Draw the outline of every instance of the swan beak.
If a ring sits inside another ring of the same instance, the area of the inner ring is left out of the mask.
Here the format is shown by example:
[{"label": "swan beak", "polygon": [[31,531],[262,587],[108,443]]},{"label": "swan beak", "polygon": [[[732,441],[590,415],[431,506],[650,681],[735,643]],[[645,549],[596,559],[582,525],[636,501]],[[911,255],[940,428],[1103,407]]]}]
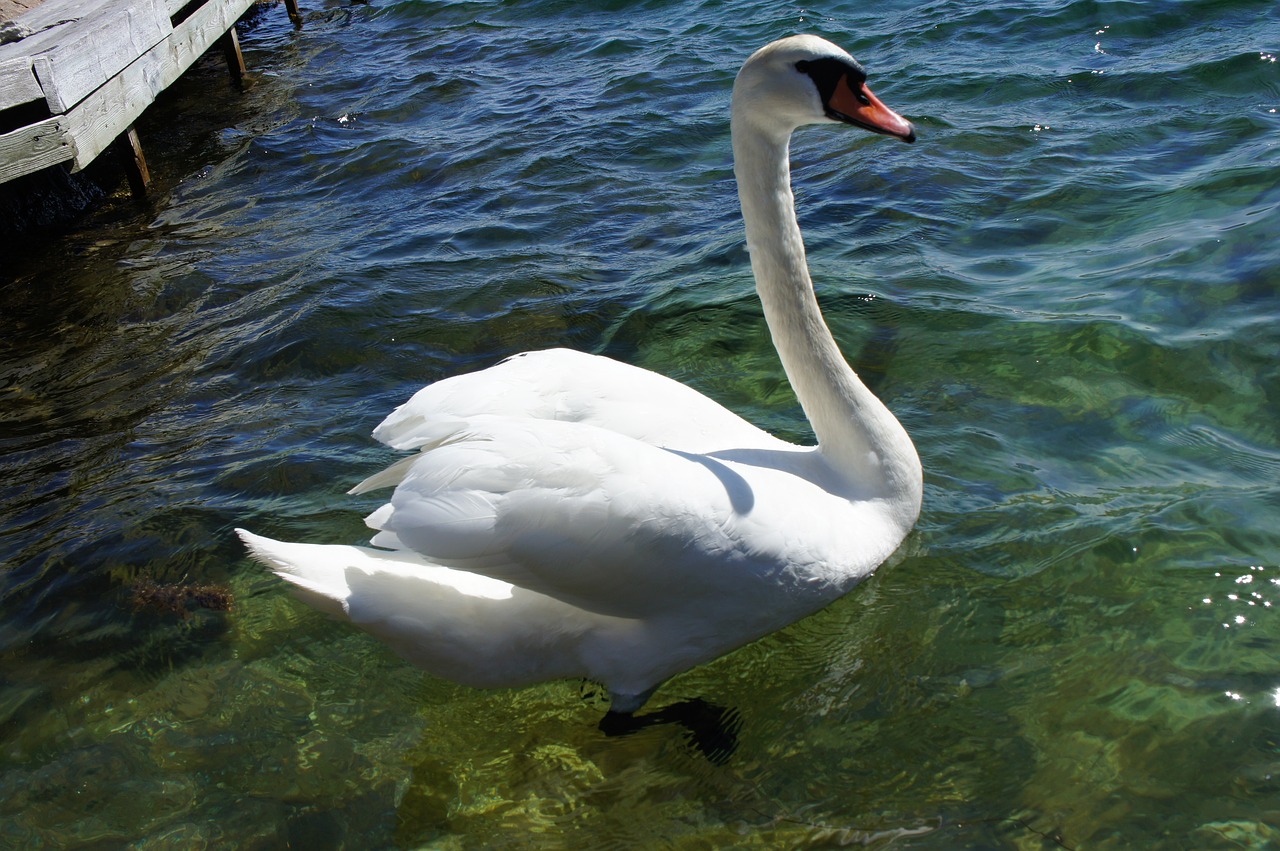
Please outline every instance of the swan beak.
[{"label": "swan beak", "polygon": [[882,103],[863,82],[857,84],[857,92],[851,87],[849,77],[845,75],[840,78],[828,102],[828,113],[831,118],[861,127],[872,132],[893,136],[909,143],[914,142],[916,138],[912,124]]}]

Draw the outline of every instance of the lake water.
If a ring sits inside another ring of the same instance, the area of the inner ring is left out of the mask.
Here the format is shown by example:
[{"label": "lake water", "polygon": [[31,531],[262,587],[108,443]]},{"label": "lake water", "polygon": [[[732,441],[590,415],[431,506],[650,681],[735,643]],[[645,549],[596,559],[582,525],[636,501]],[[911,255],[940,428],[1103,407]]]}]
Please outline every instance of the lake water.
[{"label": "lake water", "polygon": [[[116,197],[69,236],[7,249],[0,311],[0,846],[19,848],[828,848],[1280,848],[1280,19],[1275,0],[993,0],[795,5],[711,0],[304,3],[306,26],[296,32],[277,6],[241,35],[256,85],[236,96],[215,63],[195,71],[140,123],[158,185],[147,209]],[[818,615],[665,684],[653,705],[699,696],[742,713],[741,745],[725,766],[708,763],[670,726],[612,740],[595,730],[606,700],[590,683],[478,692],[423,675],[361,632],[308,610],[242,553],[233,525],[283,539],[357,544],[378,496],[346,497],[346,489],[393,458],[368,432],[420,385],[530,349],[565,345],[610,355],[684,380],[777,434],[804,441],[810,434],[766,337],[743,246],[730,160],[726,102],[737,66],[755,47],[796,30],[821,33],[865,62],[877,95],[917,123],[915,146],[847,130],[810,128],[793,145],[798,201],[821,299],[844,353],[913,434],[926,471],[923,515],[896,560]]]}]

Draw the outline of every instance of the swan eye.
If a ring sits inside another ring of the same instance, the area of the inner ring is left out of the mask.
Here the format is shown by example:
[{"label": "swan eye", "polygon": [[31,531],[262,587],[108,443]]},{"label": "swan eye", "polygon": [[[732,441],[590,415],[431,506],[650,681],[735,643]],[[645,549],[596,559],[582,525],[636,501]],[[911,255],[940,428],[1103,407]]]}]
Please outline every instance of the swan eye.
[{"label": "swan eye", "polygon": [[801,73],[808,74],[810,67],[808,60],[800,60],[795,63],[796,70]]}]

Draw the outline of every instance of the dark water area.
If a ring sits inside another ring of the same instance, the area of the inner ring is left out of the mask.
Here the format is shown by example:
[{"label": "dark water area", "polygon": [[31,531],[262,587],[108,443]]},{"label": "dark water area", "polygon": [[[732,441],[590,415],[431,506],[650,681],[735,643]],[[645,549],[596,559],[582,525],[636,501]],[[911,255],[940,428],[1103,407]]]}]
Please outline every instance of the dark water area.
[{"label": "dark water area", "polygon": [[[275,9],[240,35],[255,85],[236,95],[217,66],[196,69],[140,125],[158,184],[148,207],[115,196],[69,234],[11,248],[0,301],[0,846],[31,848],[828,848],[1270,848],[1280,835],[1280,274],[1280,8],[1271,2],[895,2],[810,8],[762,3],[387,2],[308,4],[300,31]],[[529,350],[561,345],[609,355],[680,379],[788,440],[812,439],[764,328],[744,248],[729,149],[727,101],[736,69],[756,46],[802,30],[827,36],[863,61],[877,95],[917,123],[917,145],[814,127],[792,144],[797,200],[819,296],[843,352],[911,432],[926,471],[923,516],[896,559],[820,614],[666,683],[655,704],[701,696],[742,714],[741,745],[725,766],[708,763],[671,727],[608,740],[596,731],[605,695],[584,682],[480,692],[422,675],[366,635],[305,608],[244,554],[231,528],[330,544],[368,541],[362,517],[381,501],[344,492],[395,457],[368,432],[421,385]]]}]

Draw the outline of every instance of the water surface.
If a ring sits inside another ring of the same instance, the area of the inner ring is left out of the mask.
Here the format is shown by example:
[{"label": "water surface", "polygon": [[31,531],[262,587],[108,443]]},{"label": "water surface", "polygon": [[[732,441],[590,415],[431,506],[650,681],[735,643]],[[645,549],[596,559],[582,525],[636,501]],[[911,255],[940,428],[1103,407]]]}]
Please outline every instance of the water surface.
[{"label": "water surface", "polygon": [[[886,3],[804,7],[759,3],[378,2],[368,5],[309,4],[301,31],[272,9],[241,37],[257,85],[235,97],[212,65],[196,70],[142,124],[159,187],[144,211],[118,199],[72,234],[15,253],[0,293],[0,845],[55,848],[608,848],[612,847],[1259,848],[1280,844],[1280,432],[1280,12],[1272,1]],[[605,698],[592,684],[566,682],[513,691],[473,691],[417,673],[364,634],[305,609],[244,556],[230,530],[240,524],[274,537],[351,544],[368,538],[360,518],[379,501],[344,491],[393,457],[367,435],[384,414],[423,384],[530,349],[567,344],[678,377],[790,440],[811,436],[767,339],[742,243],[729,152],[727,94],[738,65],[757,45],[802,30],[842,43],[868,66],[876,93],[918,124],[916,146],[831,128],[806,130],[793,145],[798,200],[822,303],[845,354],[914,435],[927,476],[922,520],[893,563],[828,610],[665,685],[656,701],[702,697],[742,712],[742,744],[727,766],[709,765],[671,728],[611,741],[595,731]]]}]

